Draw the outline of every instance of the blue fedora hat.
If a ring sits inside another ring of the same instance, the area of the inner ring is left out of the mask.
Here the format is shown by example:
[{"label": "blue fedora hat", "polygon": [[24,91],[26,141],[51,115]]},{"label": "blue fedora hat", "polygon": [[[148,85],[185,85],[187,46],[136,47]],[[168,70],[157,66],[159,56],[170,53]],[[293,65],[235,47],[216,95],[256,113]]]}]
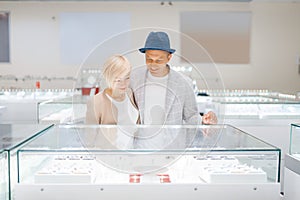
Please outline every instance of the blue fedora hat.
[{"label": "blue fedora hat", "polygon": [[144,48],[140,48],[139,50],[141,53],[145,53],[146,50],[161,50],[166,51],[172,54],[173,53],[177,50],[173,49],[170,48],[170,43],[168,35],[164,32],[150,32],[147,38],[145,43],[145,47]]}]

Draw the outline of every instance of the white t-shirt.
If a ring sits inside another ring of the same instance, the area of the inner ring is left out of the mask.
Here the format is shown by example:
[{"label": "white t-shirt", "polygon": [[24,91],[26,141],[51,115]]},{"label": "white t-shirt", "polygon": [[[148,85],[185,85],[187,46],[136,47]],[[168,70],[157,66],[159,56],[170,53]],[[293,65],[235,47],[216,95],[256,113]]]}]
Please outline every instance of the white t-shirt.
[{"label": "white t-shirt", "polygon": [[136,124],[138,117],[139,114],[137,109],[133,106],[127,94],[125,95],[125,99],[122,101],[117,101],[115,100],[107,94],[106,94],[107,96],[112,102],[116,107],[118,111],[118,119],[117,124],[120,125],[129,125]]},{"label": "white t-shirt", "polygon": [[152,76],[150,72],[148,72],[147,77],[145,88],[145,103],[144,120],[144,124],[151,125],[149,124],[154,124],[158,125],[160,124],[164,124],[165,120],[165,102],[167,89],[168,75],[167,75],[163,77],[158,77]]}]

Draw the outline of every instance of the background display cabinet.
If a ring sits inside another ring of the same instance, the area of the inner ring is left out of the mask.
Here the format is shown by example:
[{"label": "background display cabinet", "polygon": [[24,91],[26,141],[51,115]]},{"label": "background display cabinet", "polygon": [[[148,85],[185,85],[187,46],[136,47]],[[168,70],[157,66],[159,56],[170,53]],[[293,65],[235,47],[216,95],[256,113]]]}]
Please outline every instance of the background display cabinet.
[{"label": "background display cabinet", "polygon": [[280,187],[279,183],[280,171],[280,162],[281,150],[266,143],[240,130],[228,125],[196,126],[146,126],[142,125],[134,126],[119,126],[107,125],[103,126],[71,125],[57,125],[45,131],[42,135],[18,150],[18,182],[14,191],[16,200],[27,199],[35,200],[45,199],[70,199],[74,200],[85,199],[130,199],[183,199],[188,198],[193,200],[201,198],[213,200],[222,199],[241,200],[280,199]]},{"label": "background display cabinet", "polygon": [[300,100],[294,95],[290,95],[273,92],[265,90],[260,90],[254,91],[250,90],[216,91],[203,91],[199,92],[197,98],[199,104],[199,111],[205,113],[209,110],[213,110],[218,113],[220,118],[225,120],[232,119],[230,120],[239,119],[283,119],[299,119],[300,115]]},{"label": "background display cabinet", "polygon": [[28,89],[12,90],[9,89],[5,90],[0,90],[0,105],[6,108],[0,112],[1,123],[27,123],[29,124],[38,123],[39,117],[39,105],[45,102],[50,101],[56,99],[60,99],[68,97],[73,96],[73,90],[55,89],[42,90],[38,89],[34,90]]},{"label": "background display cabinet", "polygon": [[[199,111],[205,113],[209,110],[214,110],[218,115],[219,123],[230,124],[271,144],[280,148],[285,156],[289,151],[290,133],[290,124],[300,120],[300,98],[294,95],[284,94],[267,90],[202,90],[197,97],[199,105]],[[284,157],[282,157],[282,161],[284,164]]]},{"label": "background display cabinet", "polygon": [[235,90],[231,91],[223,90],[217,91],[211,90],[213,91],[202,91],[198,93],[197,99],[199,103],[203,102],[201,107],[199,107],[199,111],[205,113],[209,110],[213,110],[218,113],[220,118],[228,120],[229,119],[259,119],[292,119],[299,118],[300,114],[300,100],[294,95],[283,94],[275,92],[264,90]]},{"label": "background display cabinet", "polygon": [[75,124],[84,123],[85,119],[86,111],[86,103],[89,96],[74,95],[73,97],[68,97],[66,98],[49,100],[39,104],[38,111],[38,113],[39,123],[46,124],[52,123],[57,124],[61,124],[70,123]]},{"label": "background display cabinet", "polygon": [[284,193],[285,199],[289,200],[300,199],[300,190],[299,192],[300,184],[300,123],[294,123],[296,124],[291,124],[291,133],[290,150],[289,154],[285,154],[285,165],[284,172],[285,176],[284,183]]},{"label": "background display cabinet", "polygon": [[28,124],[24,125],[18,124],[0,124],[0,200],[4,200],[11,199],[11,192],[14,186],[17,182],[17,156],[16,156],[18,148],[25,144],[32,139],[38,136],[44,130],[50,127],[49,125],[32,125]]},{"label": "background display cabinet", "polygon": [[4,120],[2,118],[2,116],[5,111],[6,107],[1,105],[0,103],[0,121]]}]

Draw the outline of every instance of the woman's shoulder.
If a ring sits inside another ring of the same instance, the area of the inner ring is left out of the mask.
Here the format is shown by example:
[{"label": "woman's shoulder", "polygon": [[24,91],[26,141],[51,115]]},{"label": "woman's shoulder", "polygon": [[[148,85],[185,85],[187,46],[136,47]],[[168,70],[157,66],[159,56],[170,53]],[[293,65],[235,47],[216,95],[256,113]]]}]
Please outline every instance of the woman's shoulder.
[{"label": "woman's shoulder", "polygon": [[106,90],[104,90],[100,92],[91,97],[90,99],[95,102],[96,100],[96,102],[106,100],[107,98],[105,91]]}]

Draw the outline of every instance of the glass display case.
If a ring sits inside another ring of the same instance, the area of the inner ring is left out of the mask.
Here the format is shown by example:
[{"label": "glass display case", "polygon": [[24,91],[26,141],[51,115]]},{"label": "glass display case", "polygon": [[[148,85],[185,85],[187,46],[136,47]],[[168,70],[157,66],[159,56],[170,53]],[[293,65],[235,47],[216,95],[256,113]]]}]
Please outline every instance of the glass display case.
[{"label": "glass display case", "polygon": [[86,103],[89,96],[73,95],[75,96],[61,99],[55,99],[43,102],[38,105],[38,113],[39,123],[52,123],[56,124],[65,123],[84,123],[85,119],[86,111]]},{"label": "glass display case", "polygon": [[[38,110],[39,104],[56,99],[60,99],[73,96],[73,90],[69,89],[49,89],[45,90],[37,89],[18,89],[14,90],[10,89],[2,89],[0,92],[0,105],[6,107],[1,117],[1,123],[28,123],[30,124],[38,122]],[[26,112],[26,115],[22,114]]]},{"label": "glass display case", "polygon": [[[219,123],[230,124],[241,129],[242,130],[271,144],[280,148],[284,155],[289,152],[289,148],[290,136],[289,132],[290,128],[290,124],[300,119],[300,100],[298,96],[289,94],[283,94],[283,93],[260,89],[258,90],[200,90],[197,97],[199,108],[199,112],[206,112],[212,109],[218,115]],[[282,157],[282,162],[284,162],[284,157]]]},{"label": "glass display case", "polygon": [[11,195],[10,194],[11,189],[17,182],[17,156],[16,158],[17,149],[19,148],[27,142],[41,134],[43,130],[44,130],[52,126],[50,125],[24,124],[0,124],[0,183],[0,199],[5,200],[10,199]]},{"label": "glass display case", "polygon": [[[276,92],[265,90],[207,90],[202,90],[198,92],[197,100],[199,104],[204,103],[201,108],[204,108],[212,110],[219,114],[219,117],[226,120],[227,119],[288,119],[290,118],[295,119],[299,119],[300,115],[300,99],[295,95],[284,94]],[[200,110],[200,112],[205,112],[205,110]]]},{"label": "glass display case", "polygon": [[[40,137],[18,150],[18,165],[19,183],[16,187],[16,199],[25,199],[30,196],[42,199],[61,199],[65,198],[80,199],[83,194],[77,195],[75,191],[79,188],[88,199],[107,198],[114,199],[122,193],[125,199],[142,195],[139,191],[144,191],[144,198],[157,190],[173,199],[189,195],[189,199],[196,199],[203,195],[210,199],[224,199],[223,193],[229,199],[235,199],[235,192],[240,190],[250,192],[251,198],[260,199],[264,198],[263,192],[268,192],[268,197],[279,198],[280,157],[281,153],[280,149],[270,145],[244,132],[229,125],[197,126],[147,126],[143,125],[133,126],[114,126],[58,125],[48,130]],[[56,190],[55,194],[40,191],[51,191]],[[220,191],[220,196],[213,195]],[[203,192],[199,193],[192,193],[199,190]],[[180,196],[176,196],[176,192],[180,192]],[[88,185],[91,191],[85,189]],[[107,191],[101,194],[97,193],[102,191]],[[64,193],[63,197],[57,196]],[[206,191],[208,186],[210,192]]]},{"label": "glass display case", "polygon": [[284,195],[286,200],[290,200],[299,199],[300,197],[300,193],[299,189],[300,185],[300,123],[293,123],[292,125],[291,123],[290,136],[290,145],[289,154],[285,154],[284,181]]},{"label": "glass display case", "polygon": [[2,148],[0,151],[0,200],[5,200],[9,199],[8,197],[9,193],[8,178],[8,168],[7,151],[4,151]]},{"label": "glass display case", "polygon": [[292,155],[296,157],[300,160],[300,123],[293,123],[292,125],[291,123],[291,127],[290,138],[291,138],[290,143],[290,155]]}]

